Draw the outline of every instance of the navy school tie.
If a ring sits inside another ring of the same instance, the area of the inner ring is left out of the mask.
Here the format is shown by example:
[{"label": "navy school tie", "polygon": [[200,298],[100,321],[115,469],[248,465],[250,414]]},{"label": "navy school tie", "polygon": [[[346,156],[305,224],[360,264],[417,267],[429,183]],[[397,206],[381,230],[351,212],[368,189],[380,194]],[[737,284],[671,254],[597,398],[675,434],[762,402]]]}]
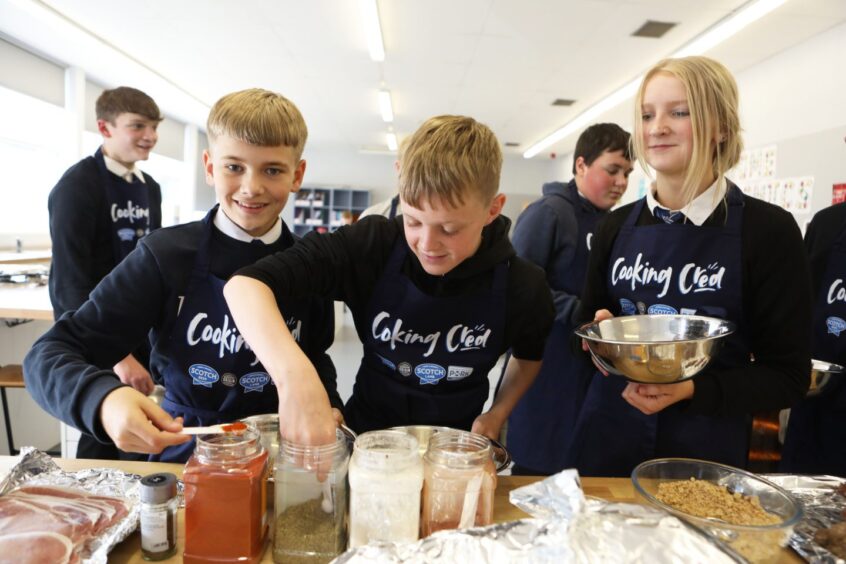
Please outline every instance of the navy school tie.
[{"label": "navy school tie", "polygon": [[659,219],[668,224],[681,223],[683,222],[685,218],[684,214],[680,211],[672,211],[656,206],[654,209],[654,216]]}]

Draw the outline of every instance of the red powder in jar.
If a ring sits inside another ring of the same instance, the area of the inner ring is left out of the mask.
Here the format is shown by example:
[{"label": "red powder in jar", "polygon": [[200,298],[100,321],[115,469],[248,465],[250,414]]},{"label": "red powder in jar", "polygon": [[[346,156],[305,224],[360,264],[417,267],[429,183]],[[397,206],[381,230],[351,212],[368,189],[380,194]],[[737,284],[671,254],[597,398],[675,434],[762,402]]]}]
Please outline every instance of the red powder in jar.
[{"label": "red powder in jar", "polygon": [[192,457],[186,465],[183,476],[185,503],[185,547],[183,558],[185,563],[214,562],[236,562],[250,564],[259,562],[263,552],[268,530],[266,499],[267,452],[261,450],[261,454],[242,463],[224,462],[200,462],[196,456]]}]

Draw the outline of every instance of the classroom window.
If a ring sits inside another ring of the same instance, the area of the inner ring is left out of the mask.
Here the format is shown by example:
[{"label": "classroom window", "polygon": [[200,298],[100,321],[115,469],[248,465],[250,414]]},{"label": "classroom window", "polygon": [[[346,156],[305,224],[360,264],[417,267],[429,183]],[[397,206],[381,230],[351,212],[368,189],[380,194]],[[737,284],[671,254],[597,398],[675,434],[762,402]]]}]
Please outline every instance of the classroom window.
[{"label": "classroom window", "polygon": [[64,108],[0,86],[0,184],[5,202],[0,208],[0,234],[14,237],[29,234],[46,234],[49,230],[47,199],[50,191],[73,158],[68,149],[72,128],[70,116]]}]

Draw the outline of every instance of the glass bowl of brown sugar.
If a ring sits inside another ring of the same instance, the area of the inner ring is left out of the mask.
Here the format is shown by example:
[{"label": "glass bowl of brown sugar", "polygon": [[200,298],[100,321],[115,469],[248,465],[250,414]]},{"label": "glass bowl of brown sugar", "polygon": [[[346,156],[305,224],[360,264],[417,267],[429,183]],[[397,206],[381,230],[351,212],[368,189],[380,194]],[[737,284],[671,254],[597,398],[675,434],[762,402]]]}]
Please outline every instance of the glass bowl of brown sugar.
[{"label": "glass bowl of brown sugar", "polygon": [[644,462],[635,468],[631,477],[635,490],[645,501],[670,513],[705,531],[751,562],[778,562],[795,526],[801,520],[803,513],[801,504],[786,490],[755,474],[730,466],[702,460],[678,458],[664,458]]}]

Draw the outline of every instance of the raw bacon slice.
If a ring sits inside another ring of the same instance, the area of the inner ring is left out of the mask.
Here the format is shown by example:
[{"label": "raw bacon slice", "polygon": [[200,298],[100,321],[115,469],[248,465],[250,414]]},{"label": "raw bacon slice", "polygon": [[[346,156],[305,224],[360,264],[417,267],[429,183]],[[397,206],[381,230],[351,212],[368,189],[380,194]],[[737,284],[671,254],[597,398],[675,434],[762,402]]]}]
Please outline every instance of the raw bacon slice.
[{"label": "raw bacon slice", "polygon": [[59,516],[73,526],[72,538],[75,542],[84,541],[95,532],[97,523],[102,517],[101,512],[79,504],[70,499],[45,496],[37,496],[25,494],[17,494],[17,492],[10,492],[6,497],[25,502]]},{"label": "raw bacon slice", "polygon": [[73,525],[60,517],[46,510],[25,502],[5,496],[0,499],[0,530],[2,534],[32,532],[52,532],[72,537]]},{"label": "raw bacon slice", "polygon": [[90,539],[98,536],[128,514],[128,507],[121,499],[92,495],[84,491],[50,486],[25,486],[0,497],[0,534],[39,532],[63,534],[78,551]]},{"label": "raw bacon slice", "polygon": [[43,495],[76,499],[80,499],[87,503],[93,503],[98,506],[108,505],[111,509],[104,508],[109,518],[109,522],[105,528],[109,527],[128,514],[128,509],[124,501],[113,497],[93,495],[79,490],[54,486],[25,486],[15,491],[31,494]]},{"label": "raw bacon slice", "polygon": [[79,561],[74,552],[73,543],[64,535],[50,532],[25,532],[21,533],[5,534],[0,535],[0,564],[64,564]]}]

